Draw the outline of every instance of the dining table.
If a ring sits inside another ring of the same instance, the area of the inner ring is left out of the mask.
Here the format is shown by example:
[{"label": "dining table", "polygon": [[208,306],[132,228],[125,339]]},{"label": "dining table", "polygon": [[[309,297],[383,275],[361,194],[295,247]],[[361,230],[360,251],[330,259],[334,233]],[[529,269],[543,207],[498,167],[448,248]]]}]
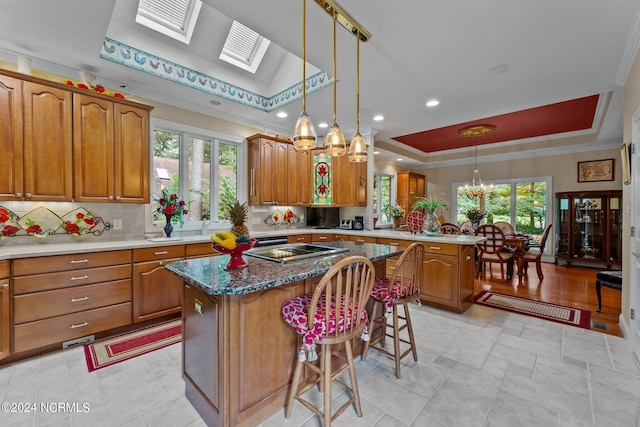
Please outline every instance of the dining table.
[{"label": "dining table", "polygon": [[514,260],[517,266],[517,273],[519,280],[519,284],[522,284],[522,279],[524,275],[524,255],[525,251],[529,248],[529,235],[513,234],[505,234],[504,245],[510,247],[514,249]]}]

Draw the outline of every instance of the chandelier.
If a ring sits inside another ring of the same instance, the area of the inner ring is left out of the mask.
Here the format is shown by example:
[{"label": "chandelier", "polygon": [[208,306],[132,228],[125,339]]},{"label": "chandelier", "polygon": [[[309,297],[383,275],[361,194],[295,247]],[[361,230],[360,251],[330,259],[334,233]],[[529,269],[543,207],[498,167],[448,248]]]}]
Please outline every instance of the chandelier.
[{"label": "chandelier", "polygon": [[467,185],[465,187],[465,194],[470,199],[484,199],[488,193],[489,196],[493,195],[494,191],[494,187],[492,183],[487,193],[487,191],[481,179],[477,163],[477,137],[493,132],[497,128],[493,125],[482,124],[478,125],[472,125],[458,130],[458,134],[462,136],[475,138],[475,154],[474,169],[471,186]]}]

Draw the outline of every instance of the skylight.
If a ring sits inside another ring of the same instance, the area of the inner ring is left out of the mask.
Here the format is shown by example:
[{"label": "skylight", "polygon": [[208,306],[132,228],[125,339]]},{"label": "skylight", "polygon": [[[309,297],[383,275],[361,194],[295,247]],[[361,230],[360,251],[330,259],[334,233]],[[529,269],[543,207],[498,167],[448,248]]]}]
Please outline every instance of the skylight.
[{"label": "skylight", "polygon": [[136,16],[136,22],[147,27],[187,44],[189,44],[202,4],[202,0],[139,0],[138,10]]},{"label": "skylight", "polygon": [[250,72],[255,73],[261,62],[270,43],[270,41],[251,29],[236,21],[233,21],[232,25],[219,58],[227,62]]}]

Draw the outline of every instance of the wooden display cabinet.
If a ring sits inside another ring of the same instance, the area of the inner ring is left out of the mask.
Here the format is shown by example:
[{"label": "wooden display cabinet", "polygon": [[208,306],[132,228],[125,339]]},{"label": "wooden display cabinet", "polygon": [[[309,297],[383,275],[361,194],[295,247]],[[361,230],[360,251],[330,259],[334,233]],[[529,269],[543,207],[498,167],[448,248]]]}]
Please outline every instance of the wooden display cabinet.
[{"label": "wooden display cabinet", "polygon": [[584,192],[568,192],[556,193],[555,202],[556,242],[555,253],[556,263],[563,260],[568,266],[573,262],[590,263],[604,265],[608,268],[621,265],[622,255],[622,215],[621,211],[622,203],[622,191],[586,191]]},{"label": "wooden display cabinet", "polygon": [[[398,205],[402,206],[407,214],[411,211],[411,207],[419,197],[424,197],[426,194],[426,176],[412,172],[406,171],[404,172],[398,172],[397,177],[397,201]],[[404,223],[405,219],[401,217],[400,222]]]}]

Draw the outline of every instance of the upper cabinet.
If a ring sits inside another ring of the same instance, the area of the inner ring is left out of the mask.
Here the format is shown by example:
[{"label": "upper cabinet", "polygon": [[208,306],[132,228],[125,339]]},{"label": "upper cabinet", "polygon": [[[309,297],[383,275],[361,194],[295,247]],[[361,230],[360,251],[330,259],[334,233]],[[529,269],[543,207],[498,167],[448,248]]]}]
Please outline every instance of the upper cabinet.
[{"label": "upper cabinet", "polygon": [[149,112],[152,107],[89,92],[61,84],[2,70],[0,76],[0,147],[8,161],[0,174],[0,200],[107,202],[149,203]]},{"label": "upper cabinet", "polygon": [[149,156],[148,109],[128,105],[78,93],[74,93],[74,168],[75,174],[74,197],[77,202],[106,202],[149,203]]},{"label": "upper cabinet", "polygon": [[20,79],[10,76],[0,75],[0,110],[2,117],[0,146],[6,159],[0,179],[0,200],[51,201],[69,201],[72,197],[72,93],[67,90]]},{"label": "upper cabinet", "polygon": [[293,144],[288,144],[288,168],[289,172],[294,179],[288,180],[288,204],[294,206],[309,206],[311,201],[311,183],[312,171],[311,173],[312,154],[311,150],[297,150]]},{"label": "upper cabinet", "polygon": [[248,138],[249,142],[249,205],[288,205],[288,148],[289,144],[260,135],[255,135]]},{"label": "upper cabinet", "polygon": [[346,154],[342,156],[333,157],[332,161],[333,165],[332,171],[331,182],[333,189],[333,205],[338,207],[349,206],[366,206],[367,201],[366,197],[367,179],[367,162],[350,162]]}]

